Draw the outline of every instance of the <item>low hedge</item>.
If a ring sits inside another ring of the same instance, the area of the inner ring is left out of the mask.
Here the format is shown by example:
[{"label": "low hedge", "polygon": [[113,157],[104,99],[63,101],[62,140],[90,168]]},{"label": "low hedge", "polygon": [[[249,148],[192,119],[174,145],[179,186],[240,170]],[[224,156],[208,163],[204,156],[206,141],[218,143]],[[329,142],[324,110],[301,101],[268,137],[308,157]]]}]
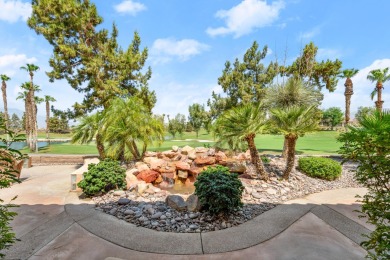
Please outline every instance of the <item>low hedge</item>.
[{"label": "low hedge", "polygon": [[113,189],[122,189],[126,188],[126,178],[125,169],[120,166],[119,162],[110,159],[106,159],[96,164],[92,163],[88,165],[88,171],[84,173],[84,179],[79,182],[78,185],[83,191],[87,196],[93,196],[101,192],[105,193]]},{"label": "low hedge", "polygon": [[228,214],[237,210],[244,205],[241,200],[244,187],[236,173],[230,173],[228,168],[220,166],[210,167],[200,173],[194,185],[195,187],[195,194],[198,196],[203,208],[212,214]]},{"label": "low hedge", "polygon": [[298,160],[299,169],[304,172],[307,176],[328,180],[334,180],[341,176],[342,168],[341,164],[333,160],[328,158],[316,157],[303,157]]}]

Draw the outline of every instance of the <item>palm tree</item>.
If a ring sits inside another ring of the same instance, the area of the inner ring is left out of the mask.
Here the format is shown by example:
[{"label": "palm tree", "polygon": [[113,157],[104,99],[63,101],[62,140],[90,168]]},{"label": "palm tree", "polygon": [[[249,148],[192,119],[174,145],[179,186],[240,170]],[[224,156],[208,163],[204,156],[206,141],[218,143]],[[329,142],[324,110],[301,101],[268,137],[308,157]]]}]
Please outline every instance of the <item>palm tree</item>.
[{"label": "palm tree", "polygon": [[345,87],[345,94],[344,92],[345,98],[345,124],[347,125],[349,124],[350,116],[350,107],[351,97],[353,94],[353,83],[351,79],[354,76],[360,71],[358,70],[353,68],[351,69],[347,69],[343,70],[341,75],[340,76],[341,78],[345,78],[346,80],[344,85]]},{"label": "palm tree", "polygon": [[[266,96],[267,107],[271,108],[278,108],[283,109],[292,106],[310,106],[314,105],[319,106],[323,98],[323,95],[320,90],[313,85],[309,83],[305,83],[300,77],[295,76],[289,78],[285,83],[274,85],[267,89]],[[288,151],[287,141],[285,138],[283,148],[282,157],[286,159]]]},{"label": "palm tree", "polygon": [[246,141],[251,155],[251,162],[256,168],[258,176],[263,180],[267,180],[268,176],[264,168],[264,166],[259,156],[254,140],[257,134],[265,127],[266,121],[265,111],[261,105],[247,104],[243,106],[233,108],[225,112],[216,120],[214,134],[220,140],[226,140],[232,144],[237,143],[237,141]]},{"label": "palm tree", "polygon": [[[36,125],[29,122],[32,117],[36,118],[36,112],[37,114],[36,105],[32,108],[29,106],[28,99],[30,97],[29,92],[30,94],[30,83],[28,82],[24,82],[20,87],[25,90],[21,92],[18,92],[18,95],[16,99],[20,99],[24,101],[25,103],[25,127],[27,137],[30,133],[31,136],[32,128],[31,130],[32,125]],[[33,149],[31,148],[32,146],[33,139],[27,138],[26,141],[31,151],[36,151],[37,146]],[[33,89],[35,93],[36,92],[40,92],[41,91],[38,85],[34,85]],[[35,95],[34,98],[34,104],[38,102],[39,102],[39,97],[38,99]],[[33,113],[33,116],[29,115]]]},{"label": "palm tree", "polygon": [[44,98],[44,100],[46,104],[46,139],[49,139],[49,130],[50,114],[50,102],[55,102],[56,100],[56,99],[48,95],[45,95]]},{"label": "palm tree", "polygon": [[72,135],[71,142],[74,143],[79,142],[77,143],[85,144],[90,143],[95,137],[96,141],[96,144],[100,159],[102,160],[106,157],[105,153],[105,149],[103,139],[101,132],[103,127],[102,122],[103,116],[102,112],[97,112],[97,113],[87,116],[82,117],[79,124],[72,130]]},{"label": "palm tree", "polygon": [[390,78],[389,69],[388,67],[382,70],[380,69],[371,70],[366,78],[372,82],[376,82],[376,87],[372,93],[371,94],[371,100],[372,98],[372,101],[377,93],[377,101],[375,101],[375,104],[378,111],[381,112],[384,101],[382,101],[382,95],[383,83],[389,80]]},{"label": "palm tree", "polygon": [[[137,160],[142,159],[147,148],[151,144],[155,142],[159,144],[163,141],[164,133],[164,125],[158,117],[151,115],[148,108],[142,104],[142,101],[135,97],[124,99],[118,98],[113,100],[110,105],[105,111],[103,121],[104,128],[102,132],[104,139],[109,145],[107,152],[107,156],[124,161],[126,161],[132,158]],[[142,149],[139,149],[138,145],[142,145]]]},{"label": "palm tree", "polygon": [[7,100],[7,96],[6,87],[7,89],[6,81],[10,80],[10,79],[7,75],[1,74],[3,75],[0,75],[2,82],[2,88],[1,86],[3,100],[4,104],[4,113],[5,125],[6,129],[9,129],[8,111]]},{"label": "palm tree", "polygon": [[288,179],[290,174],[294,168],[295,160],[295,152],[296,142],[299,136],[303,136],[307,132],[315,131],[318,127],[320,121],[320,117],[318,111],[315,106],[291,106],[284,108],[275,108],[270,110],[272,116],[271,118],[271,122],[277,129],[283,133],[288,147],[286,167],[283,174],[283,179]]},{"label": "palm tree", "polygon": [[25,116],[29,117],[28,121],[30,125],[29,128],[29,133],[27,133],[28,139],[30,139],[30,150],[32,151],[36,151],[37,153],[37,123],[35,109],[34,87],[33,81],[34,73],[35,72],[40,69],[39,68],[39,67],[33,64],[26,64],[26,66],[22,66],[20,69],[24,70],[28,72],[30,77],[30,83],[29,92],[26,100],[29,108],[30,114]]}]

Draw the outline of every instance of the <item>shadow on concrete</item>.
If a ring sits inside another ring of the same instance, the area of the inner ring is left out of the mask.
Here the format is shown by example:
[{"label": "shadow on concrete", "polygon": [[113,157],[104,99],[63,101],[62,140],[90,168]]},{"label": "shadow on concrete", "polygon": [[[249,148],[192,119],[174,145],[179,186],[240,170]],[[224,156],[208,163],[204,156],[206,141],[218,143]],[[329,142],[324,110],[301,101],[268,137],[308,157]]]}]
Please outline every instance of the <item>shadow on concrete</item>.
[{"label": "shadow on concrete", "polygon": [[[37,259],[76,259],[75,256],[85,255],[90,259],[105,259],[101,257],[115,256],[125,259],[135,259],[128,256],[129,252],[133,254],[148,253],[172,255],[185,255],[224,254],[234,251],[242,253],[256,251],[256,247],[274,251],[278,254],[282,254],[286,250],[291,250],[298,254],[295,248],[301,249],[300,256],[306,256],[315,246],[318,253],[327,259],[360,259],[364,250],[358,246],[363,240],[362,234],[369,234],[370,230],[342,212],[351,207],[351,216],[354,209],[359,208],[360,204],[333,204],[295,203],[279,205],[240,225],[217,231],[197,233],[183,233],[161,232],[137,226],[95,209],[95,205],[81,202],[80,204],[68,202],[64,205],[52,204],[46,205],[40,204],[32,205],[22,204],[17,210],[19,214],[12,223],[19,240],[6,253],[6,259],[26,259],[33,255]],[[64,258],[53,257],[53,255],[64,255]],[[292,259],[282,257],[273,259]],[[311,259],[305,257],[296,259]]]}]

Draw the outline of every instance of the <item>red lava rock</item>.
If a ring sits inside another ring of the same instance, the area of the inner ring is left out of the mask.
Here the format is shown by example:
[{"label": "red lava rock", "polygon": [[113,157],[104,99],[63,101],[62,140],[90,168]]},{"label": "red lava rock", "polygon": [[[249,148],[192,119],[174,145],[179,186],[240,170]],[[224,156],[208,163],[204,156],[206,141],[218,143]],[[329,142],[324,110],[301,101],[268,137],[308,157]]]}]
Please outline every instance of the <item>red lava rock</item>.
[{"label": "red lava rock", "polygon": [[145,181],[147,183],[151,183],[155,181],[159,176],[159,173],[153,170],[143,170],[145,171],[141,171],[137,176],[137,179]]},{"label": "red lava rock", "polygon": [[215,164],[216,160],[215,161],[215,157],[198,157],[195,159],[195,163],[199,165],[210,165]]}]

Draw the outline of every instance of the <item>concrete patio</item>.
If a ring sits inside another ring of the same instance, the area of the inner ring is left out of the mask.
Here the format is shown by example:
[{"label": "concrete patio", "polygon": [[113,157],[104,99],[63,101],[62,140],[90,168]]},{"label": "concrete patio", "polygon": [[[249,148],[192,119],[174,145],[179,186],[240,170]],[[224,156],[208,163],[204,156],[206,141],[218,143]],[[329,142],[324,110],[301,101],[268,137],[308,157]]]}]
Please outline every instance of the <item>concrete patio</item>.
[{"label": "concrete patio", "polygon": [[23,182],[6,189],[0,190],[0,197],[7,202],[18,194],[14,203],[21,206],[15,209],[19,214],[11,224],[19,240],[6,253],[6,259],[183,259],[363,259],[367,252],[358,245],[364,240],[361,234],[368,234],[374,228],[358,217],[358,213],[353,212],[361,206],[356,202],[355,194],[363,195],[366,190],[356,188],[333,190],[310,195],[304,198],[290,201],[275,208],[239,226],[223,230],[204,233],[190,233],[186,234],[159,232],[135,226],[94,209],[94,205],[89,200],[80,200],[77,193],[70,192],[70,173],[81,166],[71,165],[57,165],[53,166],[38,166],[22,170]]}]

